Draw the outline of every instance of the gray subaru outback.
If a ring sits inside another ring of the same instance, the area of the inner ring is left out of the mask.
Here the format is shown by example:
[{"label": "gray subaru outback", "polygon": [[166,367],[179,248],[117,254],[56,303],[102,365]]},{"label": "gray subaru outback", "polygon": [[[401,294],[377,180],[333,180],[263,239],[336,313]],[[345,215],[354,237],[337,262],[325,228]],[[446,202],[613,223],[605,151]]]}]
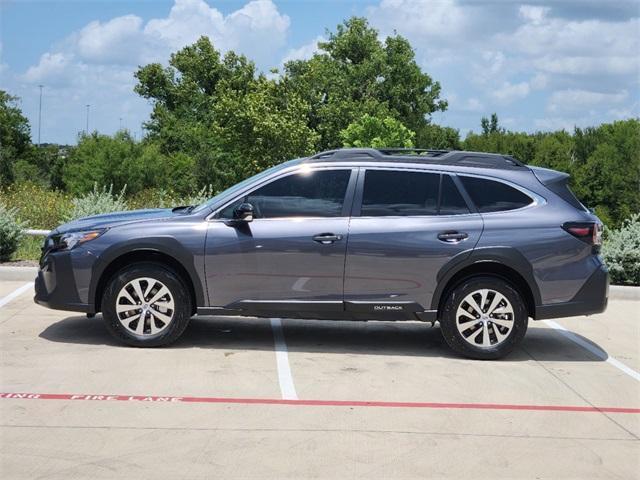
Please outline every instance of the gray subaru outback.
[{"label": "gray subaru outback", "polygon": [[197,206],[132,211],[86,217],[58,227],[45,240],[36,285],[35,302],[51,308],[84,312],[90,316],[101,311],[108,330],[121,341],[132,346],[149,347],[167,345],[179,338],[193,315],[231,315],[339,320],[438,321],[445,340],[454,351],[471,358],[494,359],[508,354],[524,338],[529,318],[533,320],[599,313],[607,307],[608,273],[599,254],[602,224],[569,190],[565,173],[525,165],[510,156],[457,151],[378,149],[339,149],[280,164],[240,183]]}]

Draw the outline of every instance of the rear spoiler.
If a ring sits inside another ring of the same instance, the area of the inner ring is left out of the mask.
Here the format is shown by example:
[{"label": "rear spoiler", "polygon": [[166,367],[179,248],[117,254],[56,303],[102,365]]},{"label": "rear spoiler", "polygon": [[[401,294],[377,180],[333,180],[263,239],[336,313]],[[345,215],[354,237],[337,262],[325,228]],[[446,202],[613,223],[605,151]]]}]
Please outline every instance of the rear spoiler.
[{"label": "rear spoiler", "polygon": [[569,174],[550,169],[539,167],[530,166],[529,167],[537,178],[543,185],[548,186],[552,184],[557,183],[566,184],[570,176]]},{"label": "rear spoiler", "polygon": [[529,167],[540,182],[542,184],[557,195],[577,209],[584,211],[589,211],[575,196],[569,187],[568,182],[570,175],[566,173],[550,169],[539,167]]}]

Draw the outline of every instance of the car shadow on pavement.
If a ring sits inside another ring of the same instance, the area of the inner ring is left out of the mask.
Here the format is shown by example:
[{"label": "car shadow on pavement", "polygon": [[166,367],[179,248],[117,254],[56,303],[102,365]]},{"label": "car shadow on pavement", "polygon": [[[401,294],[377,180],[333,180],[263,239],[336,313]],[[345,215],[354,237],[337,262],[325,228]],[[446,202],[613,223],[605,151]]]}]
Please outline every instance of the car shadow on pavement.
[{"label": "car shadow on pavement", "polygon": [[[282,322],[288,350],[292,352],[397,355],[406,356],[461,358],[449,349],[441,335],[440,329],[427,323],[413,322],[364,322],[286,319]],[[274,350],[274,340],[269,319],[203,316],[194,317],[181,338],[168,348],[188,349],[193,348],[252,350]],[[597,356],[551,329],[536,326],[535,322],[531,321],[524,342],[508,357],[506,361],[552,361],[591,362],[604,361],[608,356],[604,349],[587,338],[574,334],[600,351],[601,355]],[[99,315],[92,319],[75,316],[66,318],[50,325],[41,332],[39,337],[52,342],[91,345],[103,345],[128,348],[112,338]]]}]

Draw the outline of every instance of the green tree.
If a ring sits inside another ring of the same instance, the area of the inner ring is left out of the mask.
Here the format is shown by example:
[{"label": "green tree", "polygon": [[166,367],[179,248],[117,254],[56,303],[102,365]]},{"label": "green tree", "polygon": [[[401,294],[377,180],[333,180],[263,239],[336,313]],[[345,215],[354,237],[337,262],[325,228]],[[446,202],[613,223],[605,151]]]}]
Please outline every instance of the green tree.
[{"label": "green tree", "polygon": [[159,64],[151,64],[140,68],[135,75],[138,81],[135,91],[153,102],[153,112],[147,126],[150,140],[159,144],[161,153],[168,155],[180,153],[193,157],[196,167],[196,180],[200,186],[212,184],[218,188],[224,188],[245,176],[287,159],[311,153],[317,135],[305,124],[310,109],[302,98],[285,84],[256,73],[255,65],[245,57],[228,51],[223,58],[207,37],[201,37],[197,42],[171,55],[168,67],[164,68]]},{"label": "green tree", "polygon": [[489,135],[495,133],[503,133],[506,131],[499,126],[499,122],[498,117],[496,113],[492,113],[490,119],[486,118],[487,117],[482,117],[481,122],[482,135]]},{"label": "green tree", "polygon": [[22,113],[18,105],[18,98],[8,94],[5,90],[0,90],[0,187],[8,185],[14,181],[14,167],[15,163],[28,154],[32,146],[30,142],[30,127],[27,119]]},{"label": "green tree", "polygon": [[288,62],[285,66],[282,81],[298,92],[310,107],[307,125],[319,134],[317,149],[333,148],[341,145],[341,132],[364,114],[379,118],[391,117],[403,123],[409,130],[418,131],[427,121],[427,117],[435,111],[446,109],[448,103],[440,98],[441,86],[427,74],[422,72],[415,60],[415,53],[409,42],[401,36],[393,35],[380,42],[377,30],[370,27],[366,19],[354,17],[337,26],[336,32],[327,31],[328,41],[318,43],[319,51],[309,59]]},{"label": "green tree", "polygon": [[532,137],[535,145],[531,164],[566,172],[573,171],[573,166],[574,144],[570,134],[565,131],[561,131],[548,134],[538,134]]},{"label": "green tree", "polygon": [[432,123],[428,123],[419,128],[416,134],[416,138],[415,145],[420,148],[458,150],[462,149],[462,143],[460,139],[460,135],[458,130],[450,127],[443,127]]},{"label": "green tree", "polygon": [[597,146],[590,154],[584,163],[578,163],[572,173],[575,177],[574,187],[578,195],[583,198],[588,206],[594,207],[603,220],[612,227],[620,226],[623,220],[640,211],[640,121],[634,119],[599,126],[597,134],[601,139]]},{"label": "green tree", "polygon": [[79,139],[78,145],[73,149],[64,168],[64,182],[70,192],[77,195],[91,191],[95,184],[102,186],[108,186],[112,185],[115,190],[121,190],[126,186],[128,192],[132,193],[169,181],[176,176],[180,176],[184,172],[178,171],[171,172],[164,166],[165,158],[162,154],[150,154],[144,155],[143,145],[135,141],[128,131],[119,131],[113,136],[103,135],[96,132],[88,135],[82,135]]},{"label": "green tree", "polygon": [[408,148],[413,146],[413,139],[415,134],[397,120],[391,117],[379,118],[366,114],[351,124],[340,133],[344,147],[370,147],[374,148],[393,147]]},{"label": "green tree", "polygon": [[16,182],[34,182],[46,187],[50,187],[56,189],[63,189],[64,185],[62,176],[66,157],[66,153],[69,147],[55,144],[44,144],[39,147],[31,146],[25,152],[21,158],[14,163],[14,178]]}]

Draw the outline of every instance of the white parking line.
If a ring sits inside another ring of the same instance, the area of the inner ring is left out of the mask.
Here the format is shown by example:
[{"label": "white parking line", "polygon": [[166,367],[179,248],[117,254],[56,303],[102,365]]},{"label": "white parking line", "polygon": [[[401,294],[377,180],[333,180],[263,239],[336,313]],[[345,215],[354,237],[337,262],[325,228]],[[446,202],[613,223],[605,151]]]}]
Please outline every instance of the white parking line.
[{"label": "white parking line", "polygon": [[551,320],[543,320],[544,323],[557,330],[566,337],[587,350],[599,358],[609,363],[631,377],[640,382],[640,373],[632,369],[621,362],[595,346],[587,342],[572,332],[568,330],[561,325]]},{"label": "white parking line", "polygon": [[29,282],[24,285],[20,287],[6,296],[0,299],[0,307],[4,306],[13,300],[26,291],[32,288],[35,282]]},{"label": "white parking line", "polygon": [[279,382],[282,398],[286,400],[297,400],[298,398],[293,381],[288,358],[288,352],[280,318],[271,318],[271,324],[274,338],[278,375]]}]

